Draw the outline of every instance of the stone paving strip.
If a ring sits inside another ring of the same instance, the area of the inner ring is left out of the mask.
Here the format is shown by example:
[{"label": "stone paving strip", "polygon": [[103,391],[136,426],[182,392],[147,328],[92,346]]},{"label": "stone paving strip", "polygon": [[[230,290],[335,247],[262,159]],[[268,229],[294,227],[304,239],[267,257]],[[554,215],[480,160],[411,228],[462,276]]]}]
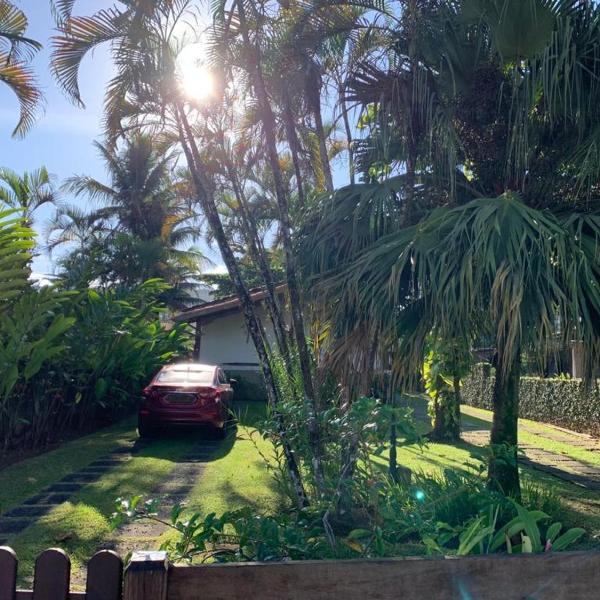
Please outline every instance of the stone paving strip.
[{"label": "stone paving strip", "polygon": [[5,512],[0,515],[0,545],[6,544],[6,536],[20,533],[38,519],[47,514],[59,505],[67,501],[85,485],[98,481],[107,471],[129,460],[147,447],[149,441],[137,439],[112,451],[79,470],[67,475],[60,480],[44,488],[40,492],[24,501],[19,505]]},{"label": "stone paving strip", "polygon": [[[600,440],[588,434],[577,432],[559,427],[551,424],[545,424],[543,429],[524,422],[521,418],[519,421],[519,429],[528,433],[546,438],[553,441],[565,443],[585,450],[600,452]],[[491,424],[491,420],[482,415],[477,409],[463,405],[461,408],[461,412],[469,417],[481,420],[485,420]],[[481,429],[481,426],[473,423],[466,423],[464,429]]]},{"label": "stone paving strip", "polygon": [[[211,460],[215,450],[223,443],[218,441],[200,440],[182,458],[170,472],[166,480],[154,489],[148,496],[160,500],[158,516],[165,521],[169,521],[170,512],[175,505],[184,503],[190,493],[202,476],[207,463]],[[114,540],[105,544],[104,548],[116,550],[121,556],[125,556],[134,549],[138,550],[157,549],[157,539],[168,529],[165,525],[152,521],[144,521],[125,524],[118,529],[117,534]]]}]

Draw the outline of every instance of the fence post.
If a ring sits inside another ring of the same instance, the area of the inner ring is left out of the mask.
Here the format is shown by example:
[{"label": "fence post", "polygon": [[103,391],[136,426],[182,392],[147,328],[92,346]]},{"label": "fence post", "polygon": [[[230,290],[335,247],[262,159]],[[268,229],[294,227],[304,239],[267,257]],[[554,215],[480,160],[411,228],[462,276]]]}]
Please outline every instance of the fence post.
[{"label": "fence post", "polygon": [[17,569],[18,562],[16,555],[12,549],[7,547],[0,547],[0,600],[14,600],[16,593]]},{"label": "fence post", "polygon": [[125,571],[124,600],[166,600],[167,596],[168,565],[167,553],[163,551],[137,551],[132,554],[131,560]]},{"label": "fence post", "polygon": [[47,550],[39,555],[35,563],[34,573],[33,600],[67,600],[69,596],[70,574],[70,560],[67,554],[63,550],[56,548]]}]

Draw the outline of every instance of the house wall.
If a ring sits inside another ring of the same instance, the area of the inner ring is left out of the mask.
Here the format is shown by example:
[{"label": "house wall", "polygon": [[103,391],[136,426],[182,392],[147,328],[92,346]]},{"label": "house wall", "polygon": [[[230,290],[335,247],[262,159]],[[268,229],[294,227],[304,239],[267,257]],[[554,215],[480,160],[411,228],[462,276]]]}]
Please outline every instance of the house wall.
[{"label": "house wall", "polygon": [[[200,362],[221,365],[229,377],[237,380],[238,384],[233,386],[236,393],[236,398],[242,400],[265,400],[265,395],[258,357],[252,341],[246,330],[242,312],[235,313],[216,317],[212,320],[202,325],[202,334],[198,359]],[[263,308],[259,307],[257,311],[265,329],[267,338],[274,348],[275,340],[273,328]]]}]

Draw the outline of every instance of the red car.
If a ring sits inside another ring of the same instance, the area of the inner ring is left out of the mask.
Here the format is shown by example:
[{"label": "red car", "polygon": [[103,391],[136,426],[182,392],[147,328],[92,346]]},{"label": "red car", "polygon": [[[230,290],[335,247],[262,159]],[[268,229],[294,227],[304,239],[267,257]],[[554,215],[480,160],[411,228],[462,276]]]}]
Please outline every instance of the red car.
[{"label": "red car", "polygon": [[143,391],[143,401],[138,414],[138,430],[140,437],[149,437],[156,433],[160,427],[172,425],[184,425],[205,424],[210,426],[218,437],[224,437],[226,423],[230,417],[230,407],[233,397],[232,381],[227,379],[222,369],[217,366],[192,363],[183,363],[164,366]]}]

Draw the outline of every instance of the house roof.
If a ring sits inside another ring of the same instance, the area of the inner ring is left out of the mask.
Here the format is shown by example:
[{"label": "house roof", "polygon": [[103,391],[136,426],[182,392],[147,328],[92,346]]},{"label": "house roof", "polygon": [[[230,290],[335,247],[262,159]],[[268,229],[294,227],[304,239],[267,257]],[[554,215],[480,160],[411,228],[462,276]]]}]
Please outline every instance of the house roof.
[{"label": "house roof", "polygon": [[[215,317],[223,313],[229,313],[233,311],[241,310],[241,304],[238,297],[235,295],[204,303],[188,308],[177,314],[173,318],[175,322],[189,322],[210,316]],[[254,303],[262,301],[267,295],[267,290],[264,288],[255,288],[249,291],[251,299]],[[276,294],[282,294],[286,288],[286,284],[280,284],[275,287]]]}]

